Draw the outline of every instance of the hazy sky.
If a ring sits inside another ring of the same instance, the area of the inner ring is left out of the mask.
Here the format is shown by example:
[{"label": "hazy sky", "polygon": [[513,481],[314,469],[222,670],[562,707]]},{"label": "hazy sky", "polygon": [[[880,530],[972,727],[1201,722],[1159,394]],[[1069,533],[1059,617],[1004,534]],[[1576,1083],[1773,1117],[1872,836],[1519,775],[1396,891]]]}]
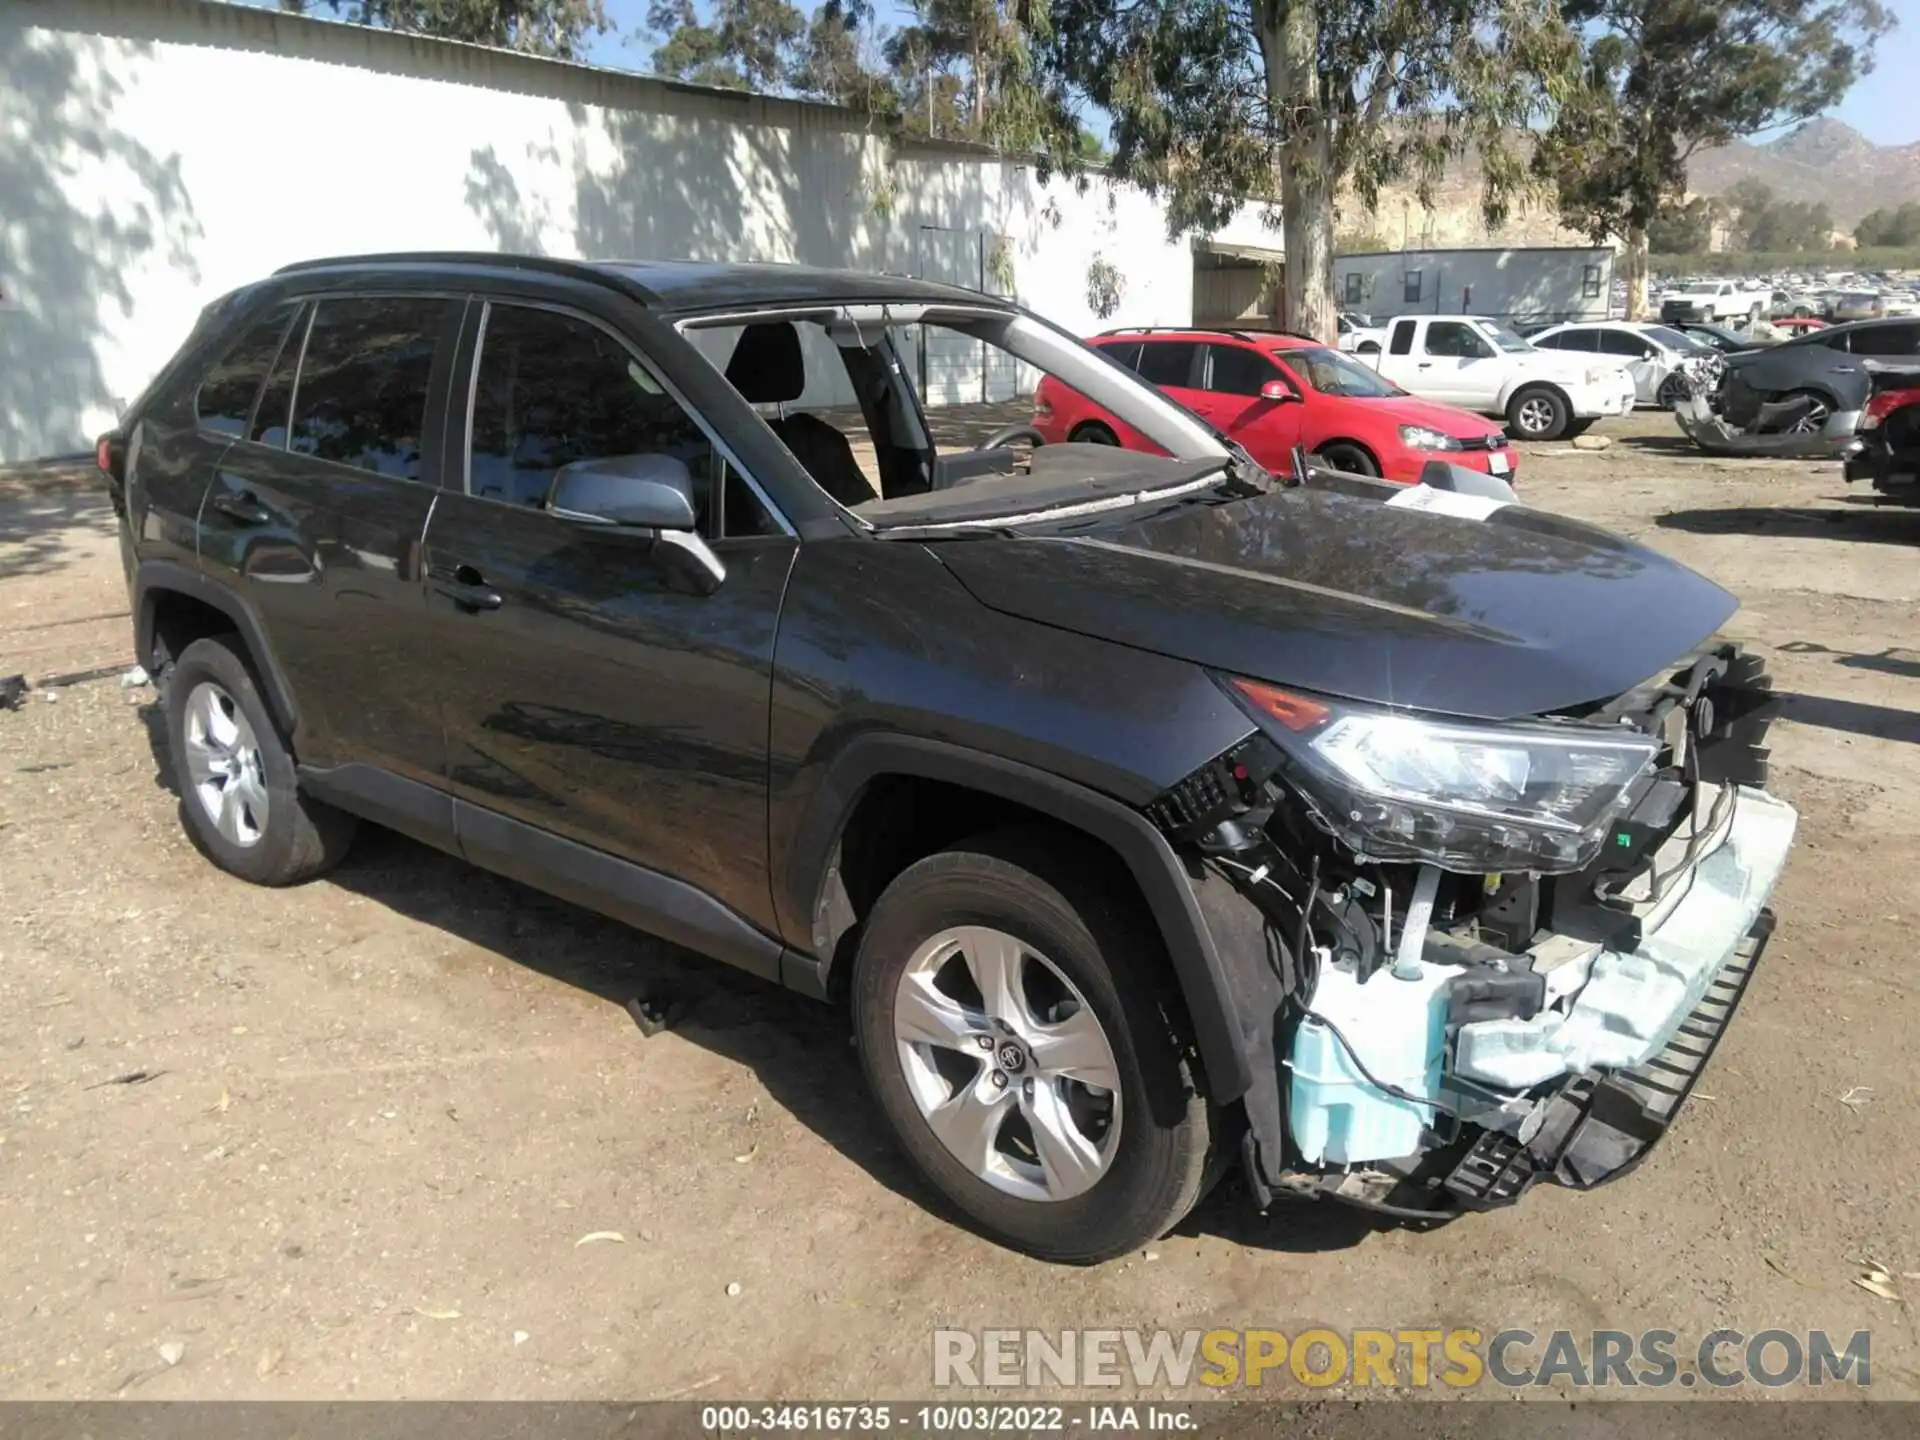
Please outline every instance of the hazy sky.
[{"label": "hazy sky", "polygon": [[[1920,89],[1915,82],[1920,73],[1920,0],[1886,0],[1901,22],[1892,35],[1878,47],[1875,71],[1857,85],[1834,114],[1877,143],[1902,144],[1920,140]],[[589,56],[595,63],[636,70],[648,70],[651,48],[644,35],[647,0],[607,0],[607,10],[621,32],[601,39]],[[879,10],[886,23],[899,24],[905,16],[903,7],[880,0]],[[795,0],[805,9],[810,0]]]}]

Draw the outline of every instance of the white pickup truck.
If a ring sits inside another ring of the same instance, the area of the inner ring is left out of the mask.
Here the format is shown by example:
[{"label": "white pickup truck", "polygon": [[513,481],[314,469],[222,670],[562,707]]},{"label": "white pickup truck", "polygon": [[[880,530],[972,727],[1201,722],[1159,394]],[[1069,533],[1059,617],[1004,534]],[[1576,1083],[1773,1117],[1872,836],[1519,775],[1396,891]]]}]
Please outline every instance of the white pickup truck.
[{"label": "white pickup truck", "polygon": [[1665,323],[1687,322],[1753,325],[1766,318],[1772,305],[1773,292],[1769,287],[1751,286],[1735,280],[1711,280],[1692,283],[1661,296],[1660,319]]},{"label": "white pickup truck", "polygon": [[1384,348],[1362,356],[1390,380],[1416,396],[1503,418],[1512,437],[1528,440],[1554,440],[1583,431],[1598,417],[1630,413],[1635,403],[1635,384],[1629,372],[1588,353],[1537,349],[1498,321],[1476,316],[1420,315],[1397,317],[1387,324]]}]

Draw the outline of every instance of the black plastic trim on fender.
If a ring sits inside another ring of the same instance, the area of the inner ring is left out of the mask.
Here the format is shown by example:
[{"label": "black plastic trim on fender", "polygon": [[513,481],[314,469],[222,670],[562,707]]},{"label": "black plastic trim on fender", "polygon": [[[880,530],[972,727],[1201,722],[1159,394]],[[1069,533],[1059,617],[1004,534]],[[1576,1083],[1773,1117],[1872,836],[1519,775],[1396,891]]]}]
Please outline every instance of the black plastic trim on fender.
[{"label": "black plastic trim on fender", "polygon": [[158,591],[177,591],[211,607],[231,620],[254,660],[273,715],[286,735],[295,734],[297,715],[291,692],[257,616],[245,598],[208,576],[175,561],[150,559],[139,562],[134,579],[135,654],[139,664],[148,665],[152,662]]},{"label": "black plastic trim on fender", "polygon": [[428,785],[370,765],[350,764],[323,770],[301,767],[300,784],[322,800],[460,856],[472,863],[769,980],[779,980],[784,946],[726,905],[685,882],[457,798]]},{"label": "black plastic trim on fender", "polygon": [[[896,775],[956,784],[1014,802],[1078,829],[1114,849],[1135,879],[1160,929],[1186,1005],[1214,1102],[1224,1104],[1241,1097],[1253,1080],[1241,1039],[1242,1027],[1233,1010],[1232,989],[1187,875],[1166,838],[1135,810],[1093,790],[1038,769],[972,749],[909,736],[870,734],[854,738],[835,758],[795,839],[788,874],[795,914],[813,915],[837,838],[867,786],[880,777]],[[789,985],[819,994],[825,988],[825,963],[789,954]]]}]

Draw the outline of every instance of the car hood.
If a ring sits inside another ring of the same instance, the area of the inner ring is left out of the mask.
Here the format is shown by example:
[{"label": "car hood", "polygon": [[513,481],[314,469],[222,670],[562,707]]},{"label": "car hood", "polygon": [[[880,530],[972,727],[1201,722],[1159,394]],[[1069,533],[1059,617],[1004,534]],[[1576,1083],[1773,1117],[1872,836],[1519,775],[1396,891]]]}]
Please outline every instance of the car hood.
[{"label": "car hood", "polygon": [[1651,677],[1715,632],[1738,607],[1732,596],[1700,575],[1636,543],[1572,520],[1514,505],[1471,519],[1384,502],[1432,498],[1430,491],[1356,482],[1292,487],[1245,500],[1177,503],[1157,515],[1111,521],[1068,534],[1016,534],[938,542],[937,554],[979,602],[1002,613],[1219,669],[1337,697],[1470,717],[1500,719],[1547,713],[1608,699]]},{"label": "car hood", "polygon": [[1369,411],[1397,424],[1422,426],[1459,439],[1471,439],[1500,432],[1483,417],[1453,406],[1408,395],[1383,397],[1349,397],[1343,402],[1365,404]]}]

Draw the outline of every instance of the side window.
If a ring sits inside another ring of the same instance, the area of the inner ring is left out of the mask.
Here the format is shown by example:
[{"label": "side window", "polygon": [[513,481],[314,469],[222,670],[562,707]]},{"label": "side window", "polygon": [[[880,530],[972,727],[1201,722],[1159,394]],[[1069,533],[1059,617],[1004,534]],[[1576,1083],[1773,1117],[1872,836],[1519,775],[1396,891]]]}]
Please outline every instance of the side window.
[{"label": "side window", "polygon": [[1256,351],[1246,348],[1212,344],[1209,348],[1211,367],[1207,390],[1218,393],[1257,398],[1264,383],[1281,378],[1275,366]]},{"label": "side window", "polygon": [[1642,358],[1651,346],[1651,342],[1638,335],[1621,331],[1606,330],[1598,332],[1601,353],[1636,359]]},{"label": "side window", "polygon": [[1462,358],[1479,358],[1485,355],[1485,347],[1470,327],[1458,321],[1434,321],[1429,324],[1425,345],[1425,353],[1435,356]]},{"label": "side window", "polygon": [[1873,325],[1852,333],[1850,349],[1852,354],[1880,357],[1910,357],[1920,353],[1920,323]]},{"label": "side window", "polygon": [[1105,356],[1124,368],[1137,371],[1142,347],[1140,341],[1124,341],[1104,344],[1098,347]]},{"label": "side window", "polygon": [[1597,264],[1589,264],[1583,267],[1582,298],[1592,299],[1599,298],[1602,292],[1602,267]]},{"label": "side window", "polygon": [[1532,339],[1532,344],[1539,349],[1549,349],[1558,350],[1570,348],[1568,333],[1563,332],[1554,334],[1538,335]]},{"label": "side window", "polygon": [[281,306],[275,308],[242,333],[204,375],[196,396],[196,413],[200,429],[235,438],[246,436],[256,398],[278,353],[295,306]]},{"label": "side window", "polygon": [[1364,276],[1358,271],[1350,271],[1344,278],[1344,288],[1345,302],[1349,305],[1357,306],[1363,299]]},{"label": "side window", "polygon": [[422,441],[429,384],[437,346],[449,335],[462,307],[459,301],[425,297],[346,297],[319,301],[309,328],[296,391],[289,450],[395,479],[415,481],[423,479]]},{"label": "side window", "polygon": [[685,475],[703,531],[711,537],[780,534],[779,526],[744,480],[733,472],[706,433],[619,340],[586,319],[529,307],[497,303],[490,305],[482,336],[471,419],[468,488],[475,495],[534,508],[544,503],[558,468],[578,461],[638,455],[663,456]]},{"label": "side window", "polygon": [[1833,330],[1822,336],[1815,342],[1830,349],[1843,352],[1848,352],[1851,332],[1843,330]]},{"label": "side window", "polygon": [[1422,295],[1422,271],[1412,270],[1405,273],[1403,287],[1403,303],[1419,303]]},{"label": "side window", "polygon": [[1188,387],[1194,383],[1193,374],[1194,363],[1200,347],[1193,342],[1152,341],[1144,343],[1137,368],[1141,378],[1156,386]]},{"label": "side window", "polygon": [[255,410],[247,438],[252,441],[280,449],[287,447],[288,424],[299,364],[312,314],[311,305],[302,305],[281,346],[278,358]]},{"label": "side window", "polygon": [[1416,323],[1412,320],[1401,320],[1395,323],[1389,343],[1389,353],[1396,355],[1405,355],[1411,352]]}]

